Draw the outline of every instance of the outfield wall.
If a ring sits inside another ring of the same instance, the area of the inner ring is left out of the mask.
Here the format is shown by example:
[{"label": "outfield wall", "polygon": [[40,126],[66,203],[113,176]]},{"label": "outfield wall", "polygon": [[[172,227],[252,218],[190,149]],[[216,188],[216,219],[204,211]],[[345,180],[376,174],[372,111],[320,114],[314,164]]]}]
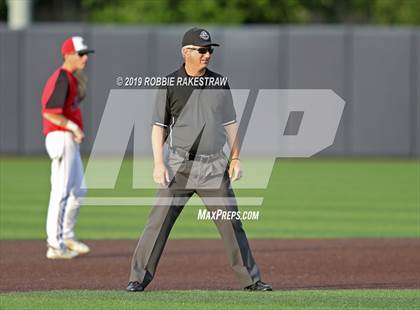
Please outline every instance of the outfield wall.
[{"label": "outfield wall", "polygon": [[[210,68],[229,77],[231,88],[305,89],[322,88],[332,89],[347,102],[334,145],[319,155],[334,156],[420,156],[420,28],[407,28],[320,26],[303,27],[291,26],[247,26],[243,27],[209,27],[214,40],[222,45],[215,53]],[[61,42],[70,35],[82,35],[97,52],[89,59],[88,72],[90,83],[87,104],[83,104],[87,137],[82,149],[86,154],[90,151],[98,128],[110,89],[117,88],[115,81],[117,76],[162,76],[175,70],[181,64],[180,49],[180,38],[188,26],[148,27],[95,26],[79,24],[37,24],[24,31],[10,31],[4,25],[0,26],[0,154],[44,154],[44,144],[41,132],[40,99],[43,86],[50,73],[61,63],[60,50]],[[150,123],[149,112],[141,116],[146,124]],[[149,153],[151,147],[140,147],[140,152]]]}]

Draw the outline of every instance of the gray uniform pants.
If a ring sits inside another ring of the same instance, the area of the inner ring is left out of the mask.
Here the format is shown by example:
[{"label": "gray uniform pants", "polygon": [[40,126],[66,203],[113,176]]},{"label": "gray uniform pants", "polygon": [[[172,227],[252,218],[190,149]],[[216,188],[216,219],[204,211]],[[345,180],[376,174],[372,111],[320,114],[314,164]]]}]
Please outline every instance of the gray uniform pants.
[{"label": "gray uniform pants", "polygon": [[[169,169],[173,177],[171,182],[167,188],[162,188],[158,191],[156,204],[152,209],[147,223],[133,255],[131,265],[130,281],[138,281],[145,287],[150,283],[155,275],[157,266],[170,232],[176,220],[190,197],[195,193],[200,196],[209,211],[220,210],[238,211],[235,198],[226,169],[227,158],[223,155],[208,162],[201,162],[188,160],[175,153],[171,152],[168,163]],[[260,274],[251,252],[246,235],[240,219],[224,220],[218,219],[214,221],[221,236],[232,268],[242,287],[248,286],[260,280]]]}]

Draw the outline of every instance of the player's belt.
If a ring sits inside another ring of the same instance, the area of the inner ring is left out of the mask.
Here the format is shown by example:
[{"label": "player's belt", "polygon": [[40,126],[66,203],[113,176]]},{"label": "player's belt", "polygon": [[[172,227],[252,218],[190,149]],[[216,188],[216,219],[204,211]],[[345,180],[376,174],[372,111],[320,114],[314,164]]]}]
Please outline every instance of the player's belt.
[{"label": "player's belt", "polygon": [[188,160],[192,160],[204,162],[209,162],[218,159],[222,156],[223,156],[223,150],[220,150],[219,152],[211,154],[197,154],[189,152],[181,148],[178,148],[174,147],[176,148],[171,148],[172,151],[182,157]]}]

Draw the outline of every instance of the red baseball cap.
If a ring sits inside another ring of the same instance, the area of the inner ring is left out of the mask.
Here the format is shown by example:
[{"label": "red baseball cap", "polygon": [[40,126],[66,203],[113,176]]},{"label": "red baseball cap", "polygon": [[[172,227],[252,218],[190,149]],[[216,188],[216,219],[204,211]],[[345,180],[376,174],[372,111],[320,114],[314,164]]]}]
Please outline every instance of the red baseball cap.
[{"label": "red baseball cap", "polygon": [[62,45],[61,51],[62,55],[68,54],[79,53],[83,53],[87,54],[90,53],[94,53],[94,50],[89,49],[87,45],[85,43],[84,45],[84,40],[82,37],[78,36],[74,36],[66,39]]}]

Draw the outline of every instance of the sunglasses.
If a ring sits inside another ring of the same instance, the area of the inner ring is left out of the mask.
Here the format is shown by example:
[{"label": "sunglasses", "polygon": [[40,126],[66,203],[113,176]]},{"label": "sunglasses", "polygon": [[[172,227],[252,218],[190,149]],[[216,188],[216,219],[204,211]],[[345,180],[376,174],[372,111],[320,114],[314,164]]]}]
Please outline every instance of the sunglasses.
[{"label": "sunglasses", "polygon": [[77,55],[78,53],[79,57],[84,57],[82,56],[89,54],[86,52],[78,52]]},{"label": "sunglasses", "polygon": [[187,49],[199,51],[197,52],[201,54],[206,54],[208,51],[211,55],[213,53],[214,49],[211,47],[206,47],[194,48],[191,47]]}]

